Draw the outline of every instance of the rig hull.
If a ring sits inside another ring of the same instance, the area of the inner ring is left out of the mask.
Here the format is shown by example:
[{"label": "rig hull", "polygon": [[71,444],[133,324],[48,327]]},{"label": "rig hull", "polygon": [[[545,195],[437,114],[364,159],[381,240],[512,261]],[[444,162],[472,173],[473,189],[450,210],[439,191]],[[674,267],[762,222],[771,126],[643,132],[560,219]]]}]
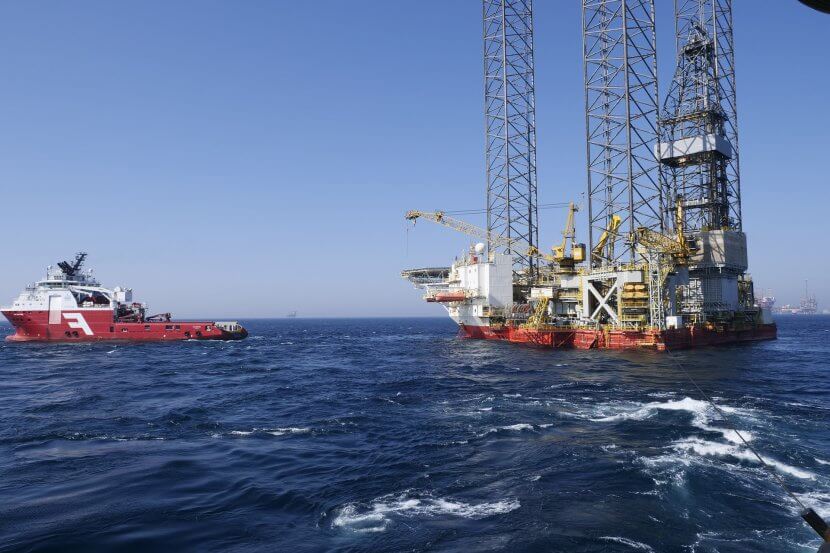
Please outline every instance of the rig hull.
[{"label": "rig hull", "polygon": [[57,318],[54,312],[46,311],[26,311],[2,310],[3,314],[15,328],[16,332],[6,337],[7,342],[66,342],[133,341],[138,342],[196,340],[222,340],[241,339],[247,337],[247,331],[240,326],[235,330],[226,330],[217,326],[215,321],[173,321],[114,322],[113,311],[109,309],[77,309],[61,311]]},{"label": "rig hull", "polygon": [[635,349],[647,349],[659,351],[673,350],[769,340],[777,339],[777,328],[775,324],[762,324],[740,329],[722,329],[699,326],[691,326],[678,329],[660,330],[610,330],[586,329],[531,329],[509,326],[486,326],[468,325],[461,323],[459,327],[461,337],[475,339],[500,340],[515,343],[523,343],[555,348],[630,350]]}]

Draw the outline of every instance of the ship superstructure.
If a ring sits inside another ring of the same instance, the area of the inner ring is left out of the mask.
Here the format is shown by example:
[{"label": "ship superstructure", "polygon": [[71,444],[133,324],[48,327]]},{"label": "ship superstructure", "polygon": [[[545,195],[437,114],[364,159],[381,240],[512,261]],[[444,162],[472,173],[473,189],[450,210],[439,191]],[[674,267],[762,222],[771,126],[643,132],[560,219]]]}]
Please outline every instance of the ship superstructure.
[{"label": "ship superstructure", "polygon": [[173,321],[170,313],[148,315],[148,304],[134,301],[132,289],[121,287],[105,288],[94,278],[92,270],[82,270],[87,254],[81,251],[73,261],[64,261],[47,268],[46,277],[26,287],[10,306],[1,308],[3,314],[15,328],[15,333],[6,338],[10,341],[96,341],[111,340],[134,341],[162,341],[196,339],[237,339],[247,337],[247,332],[235,321]]},{"label": "ship superstructure", "polygon": [[[662,109],[658,106],[654,0],[583,0],[583,23],[588,169],[587,211],[588,245],[576,242],[575,205],[570,204],[562,242],[546,254],[538,248],[536,217],[535,141],[532,39],[532,0],[484,0],[485,25],[488,195],[487,228],[479,228],[439,212],[408,211],[407,220],[427,219],[480,239],[449,267],[403,271],[403,276],[425,291],[425,300],[442,304],[466,336],[542,344],[559,347],[608,348],[647,347],[661,349],[776,338],[770,307],[756,305],[748,267],[746,237],[742,227],[730,0],[685,0],[676,4],[677,68]],[[521,125],[512,125],[494,141],[491,134],[505,129],[492,114],[492,80],[500,78],[501,102],[496,114],[522,112]],[[493,203],[494,185],[518,198],[520,209],[510,209],[510,194]],[[496,72],[494,52],[509,52]],[[516,178],[505,186],[501,176],[509,179],[511,166]]]}]

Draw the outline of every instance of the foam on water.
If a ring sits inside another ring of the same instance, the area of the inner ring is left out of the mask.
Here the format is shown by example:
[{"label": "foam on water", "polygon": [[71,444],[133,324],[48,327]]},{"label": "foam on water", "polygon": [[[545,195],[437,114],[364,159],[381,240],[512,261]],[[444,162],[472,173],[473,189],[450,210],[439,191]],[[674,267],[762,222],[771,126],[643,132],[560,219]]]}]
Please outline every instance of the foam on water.
[{"label": "foam on water", "polygon": [[368,505],[350,503],[337,510],[332,526],[358,532],[383,532],[395,518],[429,518],[454,517],[472,519],[479,519],[509,512],[519,508],[520,504],[517,500],[509,499],[475,504],[449,498],[434,497],[430,494],[417,494],[409,490],[396,494],[391,494],[375,499]]},{"label": "foam on water", "polygon": [[[750,450],[734,445],[704,440],[697,438],[690,438],[674,442],[667,448],[672,452],[653,457],[641,457],[637,460],[651,472],[655,469],[659,471],[657,475],[652,473],[656,483],[662,484],[670,480],[677,484],[682,484],[685,477],[685,468],[704,458],[718,458],[724,461],[734,459],[760,466],[760,462]],[[766,456],[762,456],[765,463],[782,473],[801,479],[815,480],[816,475],[808,471],[784,463]]]},{"label": "foam on water", "polygon": [[303,434],[311,432],[311,428],[297,427],[282,427],[280,428],[254,428],[249,431],[234,430],[229,433],[230,435],[239,436],[248,436],[256,434],[269,434],[275,436],[282,436],[288,434]]},{"label": "foam on water", "polygon": [[486,436],[488,434],[497,433],[502,431],[515,432],[519,432],[529,430],[534,430],[534,425],[527,423],[517,423],[517,424],[495,427],[489,429],[482,434],[477,435],[480,437]]},{"label": "foam on water", "polygon": [[[716,417],[717,413],[708,402],[686,397],[680,400],[672,400],[661,402],[618,404],[604,404],[596,407],[601,413],[610,410],[619,412],[608,415],[589,418],[592,422],[613,422],[631,420],[643,420],[653,416],[660,411],[684,411],[692,414],[692,424],[702,430],[710,432],[720,433],[724,439],[736,444],[742,444],[743,442],[737,432],[733,430],[710,425],[710,421]],[[736,408],[725,405],[718,405],[719,409],[725,413],[734,415],[741,414],[748,415],[750,411]],[[753,435],[747,431],[740,431],[741,435],[747,442],[753,440]]]},{"label": "foam on water", "polygon": [[654,549],[646,544],[637,541],[622,537],[614,536],[603,536],[599,538],[599,539],[618,543],[627,546],[632,549],[642,551],[654,552]]}]

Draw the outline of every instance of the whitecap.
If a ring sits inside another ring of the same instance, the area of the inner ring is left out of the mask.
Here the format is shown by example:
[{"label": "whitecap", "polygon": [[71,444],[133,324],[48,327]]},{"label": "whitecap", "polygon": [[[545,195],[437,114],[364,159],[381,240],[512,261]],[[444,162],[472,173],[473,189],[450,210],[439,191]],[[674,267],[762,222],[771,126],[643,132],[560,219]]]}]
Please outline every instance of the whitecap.
[{"label": "whitecap", "polygon": [[533,424],[523,423],[519,423],[517,424],[500,427],[500,429],[505,430],[513,430],[517,431],[526,430],[533,430]]},{"label": "whitecap", "polygon": [[281,436],[287,434],[296,434],[307,433],[311,431],[311,428],[289,427],[284,428],[262,429],[267,433],[276,436]]},{"label": "whitecap", "polygon": [[[706,401],[698,400],[688,397],[683,399],[632,405],[622,408],[623,412],[589,419],[593,422],[614,422],[628,420],[643,420],[652,416],[660,410],[675,411],[684,411],[692,414],[692,424],[702,430],[721,434],[725,439],[735,444],[740,444],[751,441],[754,437],[750,432],[744,431],[738,431],[709,425],[709,421],[717,414],[713,407]],[[744,413],[746,412],[730,406],[719,405],[717,406],[723,413],[734,414]],[[609,406],[599,406],[599,410],[606,410]],[[614,406],[619,411],[619,406]]]},{"label": "whitecap", "polygon": [[479,519],[509,512],[519,508],[518,500],[510,499],[474,504],[450,498],[436,498],[428,494],[414,494],[409,489],[399,494],[391,494],[375,499],[368,505],[353,503],[347,504],[338,510],[332,524],[335,527],[342,528],[357,532],[383,532],[392,521],[393,517],[408,518],[422,518],[453,517],[472,519]]},{"label": "whitecap", "polygon": [[632,540],[627,538],[615,536],[603,536],[598,539],[610,541],[622,544],[636,550],[654,552],[654,549],[646,544]]},{"label": "whitecap", "polygon": [[[760,464],[759,459],[751,451],[731,445],[708,441],[695,438],[677,441],[672,446],[675,450],[680,451],[692,452],[698,455],[705,456],[709,456],[732,457],[744,461]],[[809,472],[786,464],[768,457],[762,457],[765,464],[772,467],[782,472],[801,479],[815,479],[815,475]]]},{"label": "whitecap", "polygon": [[495,433],[502,431],[515,431],[534,430],[534,425],[527,423],[517,423],[517,424],[502,426],[491,428],[483,434],[481,434],[477,437],[482,437],[488,434]]}]

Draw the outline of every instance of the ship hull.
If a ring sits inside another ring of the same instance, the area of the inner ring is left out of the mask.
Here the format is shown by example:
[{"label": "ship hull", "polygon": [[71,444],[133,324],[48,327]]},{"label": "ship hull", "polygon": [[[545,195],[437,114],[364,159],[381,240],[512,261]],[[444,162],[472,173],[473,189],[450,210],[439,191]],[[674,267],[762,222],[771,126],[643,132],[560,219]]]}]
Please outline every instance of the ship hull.
[{"label": "ship hull", "polygon": [[241,327],[236,331],[228,331],[217,327],[214,321],[114,322],[112,309],[80,309],[63,311],[59,313],[47,311],[21,311],[3,310],[3,314],[15,328],[15,333],[6,337],[7,342],[91,342],[110,341],[133,342],[178,341],[185,340],[222,340],[241,339],[247,337],[247,332]]},{"label": "ship hull", "polygon": [[777,339],[777,328],[775,324],[763,324],[737,329],[717,329],[698,326],[666,330],[608,330],[586,329],[530,329],[508,326],[469,325],[461,323],[459,327],[461,336],[467,338],[497,340],[556,348],[631,350],[636,349],[647,349],[659,351],[684,349],[769,340]]}]

